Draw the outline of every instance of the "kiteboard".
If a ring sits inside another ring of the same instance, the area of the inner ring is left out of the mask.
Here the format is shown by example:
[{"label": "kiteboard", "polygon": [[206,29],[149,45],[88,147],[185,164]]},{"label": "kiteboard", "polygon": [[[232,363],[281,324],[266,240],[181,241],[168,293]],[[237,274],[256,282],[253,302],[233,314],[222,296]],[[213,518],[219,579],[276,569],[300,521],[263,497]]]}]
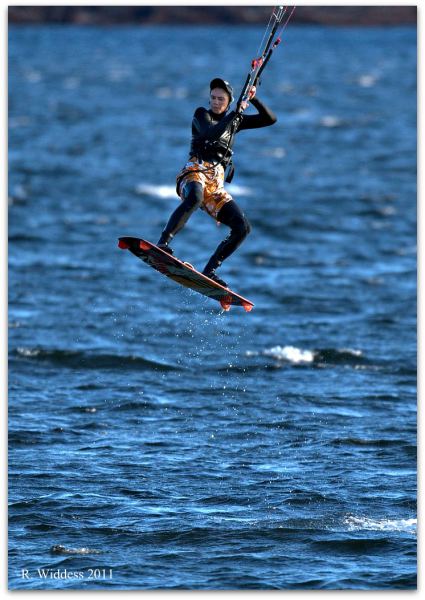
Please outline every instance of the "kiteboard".
[{"label": "kiteboard", "polygon": [[241,296],[229,289],[224,287],[196,270],[193,266],[178,259],[146,240],[132,237],[119,237],[118,246],[122,249],[126,249],[156,270],[180,284],[195,291],[219,302],[222,308],[226,311],[230,310],[231,306],[242,306],[246,312],[251,311],[254,306],[252,302]]}]

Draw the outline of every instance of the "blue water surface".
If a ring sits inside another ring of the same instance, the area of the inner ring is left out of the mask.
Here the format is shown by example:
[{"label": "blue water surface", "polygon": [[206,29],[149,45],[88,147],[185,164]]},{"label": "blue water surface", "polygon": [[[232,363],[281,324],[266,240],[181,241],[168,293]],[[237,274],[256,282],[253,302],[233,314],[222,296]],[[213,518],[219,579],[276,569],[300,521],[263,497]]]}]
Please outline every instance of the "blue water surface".
[{"label": "blue water surface", "polygon": [[[339,28],[290,26],[266,71],[258,95],[275,111],[279,121],[271,128],[240,133],[235,146],[236,177],[228,188],[248,217],[254,230],[235,255],[222,265],[220,275],[256,305],[250,314],[235,306],[225,314],[217,303],[176,285],[116,246],[119,235],[144,237],[155,242],[176,203],[175,176],[187,159],[192,111],[207,102],[209,79],[222,75],[239,91],[262,34],[262,27],[133,27],[9,26],[9,587],[13,589],[413,589],[416,583],[416,28]],[[199,210],[173,242],[175,254],[201,269],[227,230]]]}]

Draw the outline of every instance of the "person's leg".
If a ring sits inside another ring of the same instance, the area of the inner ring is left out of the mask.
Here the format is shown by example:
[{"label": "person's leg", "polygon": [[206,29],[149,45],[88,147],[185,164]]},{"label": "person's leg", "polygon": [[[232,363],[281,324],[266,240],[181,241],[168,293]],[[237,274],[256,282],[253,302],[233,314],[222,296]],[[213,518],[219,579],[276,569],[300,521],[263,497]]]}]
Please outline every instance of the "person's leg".
[{"label": "person's leg", "polygon": [[173,237],[183,228],[189,218],[195,210],[201,206],[203,199],[203,187],[201,183],[194,181],[186,183],[183,187],[182,198],[181,203],[171,215],[168,222],[159,239],[157,246],[173,254],[168,245]]},{"label": "person's leg", "polygon": [[236,250],[251,231],[251,227],[249,222],[235,201],[231,200],[222,207],[217,216],[217,221],[226,225],[231,229],[229,234],[219,245],[203,270],[203,274],[223,284],[224,282],[217,277],[215,271],[222,263],[226,259]]}]

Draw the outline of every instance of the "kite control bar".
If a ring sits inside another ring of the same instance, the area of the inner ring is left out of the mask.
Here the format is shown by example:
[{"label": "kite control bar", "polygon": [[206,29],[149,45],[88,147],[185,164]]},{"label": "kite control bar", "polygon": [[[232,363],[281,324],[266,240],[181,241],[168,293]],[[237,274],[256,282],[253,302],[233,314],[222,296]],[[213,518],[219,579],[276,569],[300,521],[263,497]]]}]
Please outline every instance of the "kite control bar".
[{"label": "kite control bar", "polygon": [[242,103],[247,103],[250,97],[250,93],[253,87],[256,86],[264,69],[269,61],[274,50],[280,44],[282,34],[293,14],[296,7],[292,7],[288,17],[284,20],[285,14],[287,13],[288,7],[279,6],[274,8],[261,43],[259,48],[260,56],[252,60],[251,69],[247,76],[245,83],[237,103],[237,113],[241,114],[246,107]]}]

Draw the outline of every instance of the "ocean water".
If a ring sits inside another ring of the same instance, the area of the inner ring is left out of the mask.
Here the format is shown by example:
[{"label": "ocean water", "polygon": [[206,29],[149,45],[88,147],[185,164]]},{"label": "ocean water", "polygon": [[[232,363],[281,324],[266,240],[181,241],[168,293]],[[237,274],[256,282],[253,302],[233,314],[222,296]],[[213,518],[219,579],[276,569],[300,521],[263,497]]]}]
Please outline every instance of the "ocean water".
[{"label": "ocean water", "polygon": [[[416,28],[351,28],[299,27],[290,25],[264,76],[258,95],[277,113],[278,123],[271,128],[240,133],[235,146],[236,176],[229,189],[251,221],[253,233],[220,270],[233,289],[255,302],[251,314],[235,307],[224,313],[217,303],[176,285],[116,246],[119,235],[141,236],[155,242],[177,200],[173,181],[187,157],[192,111],[207,100],[209,79],[218,75],[229,79],[238,91],[263,33],[260,27],[9,27],[9,585],[10,589],[227,589],[414,589],[416,583]],[[226,231],[200,210],[174,241],[175,254],[201,269]]]}]

